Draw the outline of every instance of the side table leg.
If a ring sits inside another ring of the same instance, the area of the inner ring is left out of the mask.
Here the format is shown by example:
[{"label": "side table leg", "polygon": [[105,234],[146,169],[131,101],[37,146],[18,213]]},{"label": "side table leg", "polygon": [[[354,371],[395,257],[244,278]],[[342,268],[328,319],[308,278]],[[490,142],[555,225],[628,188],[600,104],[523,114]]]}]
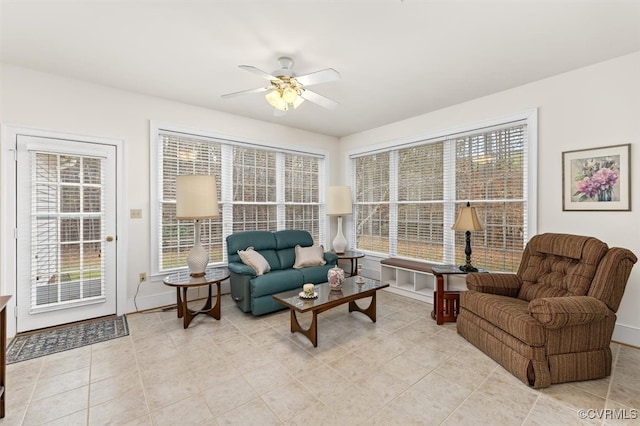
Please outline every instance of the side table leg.
[{"label": "side table leg", "polygon": [[176,298],[177,312],[177,316],[178,318],[182,318],[183,316],[183,310],[181,297],[180,292],[180,288],[178,287],[176,287]]},{"label": "side table leg", "polygon": [[444,300],[442,296],[444,295],[444,279],[443,275],[438,274],[436,275],[437,281],[436,300],[434,301],[435,305],[436,315],[436,322],[438,325],[442,325],[444,321],[443,322],[444,306]]},{"label": "side table leg", "polygon": [[[208,298],[206,303],[201,312],[205,313],[210,316],[220,321],[221,315],[221,283],[217,282],[216,284],[210,284],[208,291]],[[212,286],[217,284],[217,296],[216,303],[212,308]]]},{"label": "side table leg", "polygon": [[188,328],[189,325],[195,315],[190,312],[188,308],[187,300],[187,292],[188,288],[183,286],[182,303],[183,323],[183,327],[184,329]]}]

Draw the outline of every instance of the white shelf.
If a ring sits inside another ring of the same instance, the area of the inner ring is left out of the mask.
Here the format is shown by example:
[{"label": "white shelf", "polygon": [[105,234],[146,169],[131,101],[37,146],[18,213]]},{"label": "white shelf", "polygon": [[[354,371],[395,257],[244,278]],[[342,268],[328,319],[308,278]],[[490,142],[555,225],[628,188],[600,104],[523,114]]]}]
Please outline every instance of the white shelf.
[{"label": "white shelf", "polygon": [[388,290],[392,292],[427,302],[433,304],[433,294],[436,284],[435,277],[429,272],[418,271],[396,266],[380,263],[381,268],[380,273],[381,281],[389,284]]}]

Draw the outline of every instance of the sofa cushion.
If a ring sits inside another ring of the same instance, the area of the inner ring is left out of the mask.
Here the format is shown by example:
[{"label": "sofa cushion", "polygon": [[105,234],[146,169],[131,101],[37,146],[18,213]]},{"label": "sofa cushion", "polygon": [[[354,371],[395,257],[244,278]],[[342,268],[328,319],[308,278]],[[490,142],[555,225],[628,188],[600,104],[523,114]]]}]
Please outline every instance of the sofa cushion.
[{"label": "sofa cushion", "polygon": [[302,289],[304,281],[302,273],[298,270],[292,269],[288,269],[284,270],[272,270],[270,273],[260,276],[251,279],[251,296],[255,298],[267,295],[271,295],[282,292],[298,288]]},{"label": "sofa cushion", "polygon": [[543,325],[531,316],[528,309],[529,303],[521,299],[505,296],[491,294],[481,293],[474,291],[460,292],[460,306],[492,324],[523,342],[531,346],[537,347],[544,346],[546,339],[546,331]]},{"label": "sofa cushion", "polygon": [[318,284],[327,282],[327,278],[328,270],[332,266],[323,265],[321,266],[312,266],[299,269],[303,276],[304,283],[311,283]]},{"label": "sofa cushion", "polygon": [[293,268],[299,269],[300,268],[312,266],[318,266],[326,264],[326,262],[324,259],[324,247],[322,246],[301,247],[300,245],[296,245],[294,251],[295,249],[295,262]]},{"label": "sofa cushion", "polygon": [[275,251],[281,266],[279,269],[289,269],[293,268],[293,264],[295,263],[295,248],[285,248],[287,249],[282,249]]},{"label": "sofa cushion", "polygon": [[249,266],[255,270],[257,276],[263,275],[265,273],[270,271],[271,269],[270,265],[267,261],[259,252],[255,251],[253,247],[249,247],[245,250],[238,250],[238,254],[240,257],[243,263]]}]

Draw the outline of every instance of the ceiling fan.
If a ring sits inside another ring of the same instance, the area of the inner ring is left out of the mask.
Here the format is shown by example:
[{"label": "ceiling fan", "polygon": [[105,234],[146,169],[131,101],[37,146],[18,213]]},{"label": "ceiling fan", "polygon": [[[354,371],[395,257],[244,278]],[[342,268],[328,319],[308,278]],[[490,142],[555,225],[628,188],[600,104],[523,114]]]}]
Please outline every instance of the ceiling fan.
[{"label": "ceiling fan", "polygon": [[222,95],[223,99],[252,93],[267,92],[266,99],[275,109],[273,114],[282,115],[290,108],[296,108],[307,100],[328,109],[336,108],[339,104],[332,100],[308,89],[306,86],[339,80],[341,75],[335,70],[330,68],[298,76],[291,71],[294,61],[288,57],[281,57],[276,60],[280,68],[270,73],[265,72],[253,66],[245,65],[238,65],[242,69],[258,75],[270,82],[267,86]]}]

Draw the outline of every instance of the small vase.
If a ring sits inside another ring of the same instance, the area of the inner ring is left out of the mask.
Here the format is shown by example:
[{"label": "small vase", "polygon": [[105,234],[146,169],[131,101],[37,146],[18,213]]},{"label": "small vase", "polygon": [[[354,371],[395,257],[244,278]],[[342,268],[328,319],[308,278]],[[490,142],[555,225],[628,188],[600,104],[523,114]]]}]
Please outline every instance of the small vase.
[{"label": "small vase", "polygon": [[332,290],[333,289],[340,289],[345,279],[345,275],[343,270],[337,266],[336,266],[328,270],[327,276],[327,280]]},{"label": "small vase", "polygon": [[611,201],[612,199],[612,189],[610,188],[606,188],[608,189],[599,190],[597,195],[598,201]]}]

